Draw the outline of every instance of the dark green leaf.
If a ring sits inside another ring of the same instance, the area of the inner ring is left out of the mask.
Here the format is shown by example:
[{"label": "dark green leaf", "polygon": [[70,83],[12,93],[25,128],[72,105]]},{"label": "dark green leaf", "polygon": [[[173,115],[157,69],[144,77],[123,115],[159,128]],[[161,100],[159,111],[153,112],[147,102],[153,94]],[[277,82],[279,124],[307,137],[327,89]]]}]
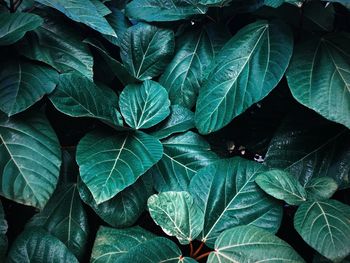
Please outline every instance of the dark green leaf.
[{"label": "dark green leaf", "polygon": [[1,186],[0,191],[3,196],[17,202],[42,209],[45,205],[54,191],[59,177],[59,170],[61,163],[61,153],[58,140],[54,132],[49,123],[44,116],[37,114],[25,114],[18,117],[7,118],[3,115],[0,116],[0,154],[1,158],[0,163],[0,184]]},{"label": "dark green leaf", "polygon": [[112,7],[109,9],[113,12],[105,17],[109,23],[114,30],[116,34],[116,36],[111,36],[107,35],[103,36],[108,40],[115,45],[120,46],[120,44],[123,38],[123,36],[126,31],[131,25],[129,21],[125,16],[123,12],[122,13],[119,9]]},{"label": "dark green leaf", "polygon": [[325,8],[324,3],[320,2],[307,2],[304,6],[304,13],[303,28],[306,29],[318,31],[320,30],[327,31],[332,31],[335,17],[335,11],[333,5],[331,4],[326,6]]},{"label": "dark green leaf", "polygon": [[307,199],[313,201],[320,201],[328,199],[335,193],[338,188],[338,186],[336,182],[333,178],[329,177],[318,177],[310,180],[310,181],[305,187],[305,189],[307,193]]},{"label": "dark green leaf", "polygon": [[222,49],[213,63],[211,72],[200,91],[197,103],[195,117],[196,125],[200,133],[206,134],[220,129],[226,125],[234,118],[246,110],[249,106],[265,97],[278,83],[282,77],[287,67],[292,54],[293,40],[292,35],[288,27],[280,22],[259,21],[246,26],[237,33]]},{"label": "dark green leaf", "polygon": [[7,221],[5,219],[5,215],[1,201],[0,202],[0,259],[3,258],[5,258],[6,252],[7,252],[8,242],[6,234],[8,227]]},{"label": "dark green leaf", "polygon": [[172,57],[174,50],[174,33],[172,30],[159,28],[155,26],[144,23],[139,23],[126,30],[121,45],[121,53],[120,51],[121,58],[127,70],[136,78],[141,80],[150,79],[153,77],[158,76],[164,69]]},{"label": "dark green leaf", "polygon": [[27,32],[35,29],[40,26],[43,22],[42,18],[34,14],[24,13],[1,13],[0,18],[0,46],[10,45],[16,42],[22,38]]},{"label": "dark green leaf", "polygon": [[58,73],[50,67],[43,65],[39,65],[14,59],[0,63],[0,109],[9,116],[16,114],[25,110],[41,99],[45,94],[49,94],[54,90],[58,81]]},{"label": "dark green leaf", "polygon": [[137,129],[142,129],[149,128],[157,124],[161,121],[165,119],[170,113],[170,102],[168,98],[168,94],[166,90],[159,84],[151,80],[147,80],[139,84],[131,84],[125,87],[120,96],[119,101],[119,105],[122,114],[127,124],[131,127]]}]

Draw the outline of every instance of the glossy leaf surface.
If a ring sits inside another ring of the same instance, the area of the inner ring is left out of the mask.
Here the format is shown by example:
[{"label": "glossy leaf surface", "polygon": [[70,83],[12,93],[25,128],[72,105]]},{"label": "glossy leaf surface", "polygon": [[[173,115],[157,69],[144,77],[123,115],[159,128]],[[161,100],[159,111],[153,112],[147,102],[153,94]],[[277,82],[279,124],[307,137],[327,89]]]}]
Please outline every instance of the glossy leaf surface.
[{"label": "glossy leaf surface", "polygon": [[307,191],[307,196],[308,200],[315,201],[320,201],[328,199],[335,193],[338,188],[338,186],[335,180],[330,177],[318,177],[310,180],[310,181],[305,187],[306,193]]}]

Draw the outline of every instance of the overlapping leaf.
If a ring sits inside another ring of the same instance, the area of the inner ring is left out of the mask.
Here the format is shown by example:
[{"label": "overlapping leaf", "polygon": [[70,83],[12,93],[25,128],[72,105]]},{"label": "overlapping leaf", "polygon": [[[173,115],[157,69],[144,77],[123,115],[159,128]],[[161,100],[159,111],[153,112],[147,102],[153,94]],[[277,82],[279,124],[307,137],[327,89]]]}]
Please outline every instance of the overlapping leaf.
[{"label": "overlapping leaf", "polygon": [[107,35],[103,36],[108,40],[115,45],[120,46],[120,44],[123,38],[123,36],[126,31],[131,25],[129,21],[125,16],[123,12],[122,12],[118,9],[114,7],[110,7],[111,12],[113,12],[105,17],[111,26],[114,30],[116,34],[116,36],[111,36]]},{"label": "overlapping leaf", "polygon": [[305,189],[307,193],[307,199],[313,201],[320,201],[328,199],[335,193],[338,188],[338,186],[335,180],[330,177],[318,177],[311,179],[309,183],[305,185]]}]

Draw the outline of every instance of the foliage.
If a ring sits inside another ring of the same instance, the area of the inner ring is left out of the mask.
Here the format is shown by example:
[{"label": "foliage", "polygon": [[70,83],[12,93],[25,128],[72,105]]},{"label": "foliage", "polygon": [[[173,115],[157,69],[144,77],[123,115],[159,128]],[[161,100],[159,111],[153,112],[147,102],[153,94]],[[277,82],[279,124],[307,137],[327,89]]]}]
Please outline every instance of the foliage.
[{"label": "foliage", "polygon": [[350,251],[350,6],[347,0],[322,1],[317,0],[0,0],[0,262],[138,262],[143,263],[172,262],[348,262]]}]

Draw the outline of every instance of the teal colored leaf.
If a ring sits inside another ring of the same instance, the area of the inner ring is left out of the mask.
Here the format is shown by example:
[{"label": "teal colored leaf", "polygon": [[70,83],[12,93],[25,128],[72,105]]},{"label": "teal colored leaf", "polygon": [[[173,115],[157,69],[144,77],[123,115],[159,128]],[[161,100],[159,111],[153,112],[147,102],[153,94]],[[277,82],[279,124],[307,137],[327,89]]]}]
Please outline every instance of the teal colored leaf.
[{"label": "teal colored leaf", "polygon": [[1,13],[0,20],[0,46],[9,45],[13,44],[22,38],[27,32],[35,29],[43,23],[43,19],[39,16],[34,14],[26,13]]},{"label": "teal colored leaf", "polygon": [[82,201],[80,199],[76,184],[66,184],[66,185],[59,187],[54,193],[42,211],[31,219],[27,225],[27,227],[42,227],[52,235],[56,237],[65,244],[70,251],[79,259],[82,260],[86,251],[86,247],[88,239],[89,230],[86,211],[85,213]]},{"label": "teal colored leaf", "polygon": [[164,152],[162,159],[150,170],[153,176],[153,179],[155,183],[155,189],[160,192],[171,191],[187,191],[191,180],[198,170],[218,160],[217,155],[211,151],[210,146],[200,135],[190,131],[185,133],[179,134],[162,141]]},{"label": "teal colored leaf", "polygon": [[196,125],[200,133],[207,134],[220,129],[229,123],[231,120],[239,115],[249,107],[263,98],[275,87],[283,76],[292,54],[293,42],[292,34],[287,26],[280,22],[257,21],[257,22],[247,25],[228,41],[216,57],[211,67],[211,71],[208,78],[200,89],[196,107],[195,118]]},{"label": "teal colored leaf", "polygon": [[287,203],[291,205],[299,205],[304,202],[305,202],[307,198],[307,194],[305,190],[298,180],[294,177],[288,173],[282,170],[270,170],[260,174],[256,177],[255,181],[259,186],[262,189],[268,194],[278,199],[283,200]]},{"label": "teal colored leaf", "polygon": [[344,204],[335,200],[327,200],[325,201],[320,201],[316,202],[310,201],[303,204],[299,207],[294,217],[294,227],[304,240],[305,242],[324,256],[331,260],[336,262],[340,261],[348,255],[350,254],[350,206]]},{"label": "teal colored leaf", "polygon": [[138,79],[142,80],[151,79],[151,78],[159,75],[170,60],[174,51],[174,31],[167,29],[159,28],[155,26],[144,23],[139,23],[129,28],[128,28],[124,35],[120,48],[121,48],[120,55],[124,65],[131,75]]},{"label": "teal colored leaf", "polygon": [[198,236],[202,230],[204,217],[203,213],[195,202],[192,196],[187,192],[181,191],[183,192],[164,192],[152,195],[148,200],[148,209],[151,216],[155,223],[160,226],[165,233],[170,236],[174,236],[179,240],[180,244],[184,245],[188,244]]},{"label": "teal colored leaf", "polygon": [[191,181],[190,186],[190,192],[204,213],[204,226],[201,237],[202,242],[205,242],[209,247],[213,247],[216,239],[225,230],[232,227],[243,225],[251,225],[259,227],[274,233],[278,231],[282,215],[282,210],[280,205],[262,191],[255,182],[256,176],[260,173],[268,170],[265,166],[256,162],[250,161],[236,157],[237,158],[226,159],[218,161],[198,171]]},{"label": "teal colored leaf", "polygon": [[287,0],[264,0],[264,4],[268,6],[270,6],[276,8],[280,6],[285,2],[287,2]]},{"label": "teal colored leaf", "polygon": [[122,256],[128,253],[132,250],[136,248],[143,243],[156,237],[153,233],[149,232],[138,226],[122,229],[115,229],[107,227],[101,226],[98,231],[96,237],[93,248],[90,263],[110,263],[127,262],[120,260]]},{"label": "teal colored leaf", "polygon": [[254,226],[238,226],[225,231],[220,235],[215,243],[215,251],[210,254],[207,263],[248,262],[287,262],[300,263],[305,262],[301,256],[286,242],[267,231]]},{"label": "teal colored leaf", "polygon": [[198,4],[196,0],[164,0],[160,1],[154,0],[132,0],[126,7],[126,15],[129,17],[150,22],[159,21],[174,21],[188,18],[195,15],[201,15],[206,13],[208,7]]},{"label": "teal colored leaf", "polygon": [[215,56],[215,51],[223,46],[225,42],[229,39],[230,35],[226,29],[225,31],[223,25],[218,26],[211,24],[209,24],[196,31],[191,30],[182,36],[176,43],[177,48],[173,59],[167,66],[159,81],[168,91],[172,104],[178,104],[191,109],[195,104],[198,93],[205,76],[206,72]]},{"label": "teal colored leaf", "polygon": [[151,80],[147,80],[139,84],[131,84],[125,87],[121,93],[119,99],[119,106],[126,123],[131,127],[137,129],[142,129],[149,128],[157,124],[166,118],[170,113],[170,103],[167,91],[159,84]]},{"label": "teal colored leaf", "polygon": [[147,200],[150,195],[153,194],[153,185],[152,178],[146,174],[137,179],[135,183],[129,186],[120,192],[115,196],[109,200],[97,205],[90,191],[84,183],[80,179],[78,185],[78,190],[81,198],[86,204],[90,206],[99,217],[111,226],[121,228],[133,225],[144,211],[147,206]]},{"label": "teal colored leaf", "polygon": [[97,11],[100,15],[104,17],[108,15],[109,14],[111,14],[111,10],[105,5],[104,5],[102,1],[98,0],[89,0],[95,7]]},{"label": "teal colored leaf", "polygon": [[40,228],[30,228],[22,232],[17,238],[11,247],[7,259],[6,263],[31,263],[35,262],[56,263],[68,262],[73,263],[78,263],[78,260],[76,258],[60,240],[47,232]]},{"label": "teal colored leaf", "polygon": [[31,114],[22,114],[18,117],[7,118],[3,115],[0,116],[0,154],[1,158],[0,165],[0,184],[1,186],[0,191],[1,195],[7,198],[19,203],[36,207],[42,209],[50,198],[55,189],[59,175],[59,170],[61,163],[61,152],[59,143],[57,138],[47,119],[43,115],[30,113]]},{"label": "teal colored leaf", "polygon": [[95,118],[108,123],[115,127],[122,127],[123,125],[120,114],[118,110],[118,97],[111,89],[99,87],[84,76],[74,73],[66,73],[60,75],[58,85],[56,89],[49,97],[55,108],[63,113],[73,117],[88,117]]},{"label": "teal colored leaf", "polygon": [[19,113],[25,110],[41,99],[45,95],[51,93],[55,88],[58,81],[58,72],[47,66],[34,64],[29,62],[13,59],[14,60],[4,61],[0,64],[0,109],[9,116]]},{"label": "teal colored leaf", "polygon": [[289,87],[294,97],[298,102],[322,115],[324,117],[332,121],[340,123],[350,128],[350,64],[349,60],[350,54],[350,34],[338,32],[325,35],[321,38],[309,36],[307,40],[303,41],[296,45],[290,65],[286,74]]},{"label": "teal colored leaf", "polygon": [[82,23],[95,30],[103,34],[114,36],[116,35],[113,29],[109,24],[105,18],[99,13],[99,9],[97,9],[93,3],[89,0],[82,1],[78,0],[72,0],[68,1],[64,0],[34,0],[39,3],[55,9],[61,12],[69,18],[74,21]]},{"label": "teal colored leaf", "polygon": [[41,12],[39,14],[45,17],[45,23],[35,30],[28,33],[25,38],[19,44],[18,51],[23,55],[33,60],[37,60],[45,63],[51,66],[61,73],[76,71],[92,80],[93,78],[93,58],[86,44],[82,43],[82,39],[78,31],[74,30],[68,23],[59,18],[47,15],[47,13]]},{"label": "teal colored leaf", "polygon": [[337,191],[338,187],[337,183],[336,182],[333,178],[329,177],[317,177],[319,178],[314,178],[310,180],[310,181],[305,187],[305,189],[307,193],[307,199],[311,201],[319,201],[326,200],[332,197],[333,194]]},{"label": "teal colored leaf", "polygon": [[131,24],[124,14],[123,12],[122,12],[118,9],[113,7],[109,7],[112,13],[108,15],[105,17],[111,26],[114,30],[116,34],[116,36],[114,36],[104,35],[105,38],[113,44],[119,47],[124,35],[124,34],[131,25]]},{"label": "teal colored leaf", "polygon": [[0,258],[5,258],[6,252],[7,252],[8,242],[6,234],[8,227],[7,220],[6,222],[5,215],[1,201],[0,202]]},{"label": "teal colored leaf", "polygon": [[163,153],[163,149],[161,143],[155,138],[142,132],[119,133],[103,131],[94,131],[86,135],[79,143],[77,149],[77,162],[79,166],[80,174],[82,180],[90,190],[97,204],[99,204],[110,199],[133,183],[162,157]]},{"label": "teal colored leaf", "polygon": [[159,139],[163,139],[175,133],[178,133],[187,131],[193,128],[194,128],[194,113],[191,111],[179,105],[174,105],[170,106],[170,115],[163,121],[156,126],[156,131],[152,132],[151,135]]}]

